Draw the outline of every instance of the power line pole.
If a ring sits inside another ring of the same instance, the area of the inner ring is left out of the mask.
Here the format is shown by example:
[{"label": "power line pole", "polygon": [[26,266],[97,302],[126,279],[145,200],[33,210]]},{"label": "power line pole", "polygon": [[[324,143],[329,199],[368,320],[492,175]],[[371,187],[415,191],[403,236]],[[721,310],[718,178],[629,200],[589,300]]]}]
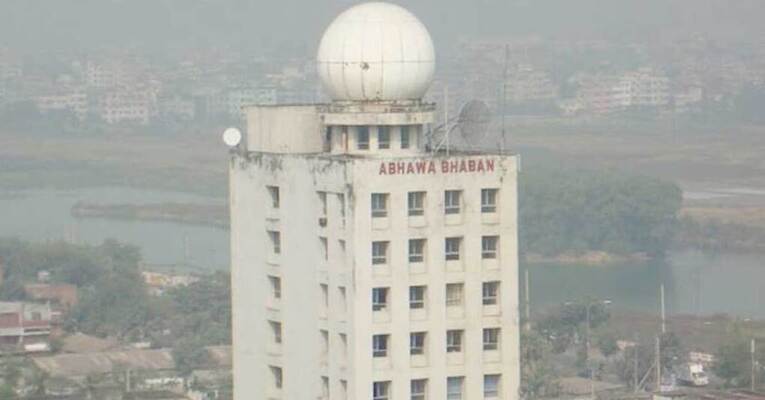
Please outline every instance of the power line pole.
[{"label": "power line pole", "polygon": [[662,334],[666,334],[666,322],[665,299],[665,290],[663,282],[660,286],[660,293],[661,315],[661,330]]},{"label": "power line pole", "polygon": [[756,360],[755,356],[756,348],[756,343],[754,337],[751,341],[750,351],[751,355],[751,391],[753,392],[755,391],[756,383]]},{"label": "power line pole", "polygon": [[530,287],[529,272],[528,267],[525,270],[525,289],[524,293],[525,297],[525,316],[526,320],[525,323],[525,327],[526,331],[531,331],[530,310]]},{"label": "power line pole", "polygon": [[662,371],[661,362],[661,347],[660,340],[661,340],[659,336],[657,336],[655,346],[656,356],[656,392],[660,392],[661,390]]}]

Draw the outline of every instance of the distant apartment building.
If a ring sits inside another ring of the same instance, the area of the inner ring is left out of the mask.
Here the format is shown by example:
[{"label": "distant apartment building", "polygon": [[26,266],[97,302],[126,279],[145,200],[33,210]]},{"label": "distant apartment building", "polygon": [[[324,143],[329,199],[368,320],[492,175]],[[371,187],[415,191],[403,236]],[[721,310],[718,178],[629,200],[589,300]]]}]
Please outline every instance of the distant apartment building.
[{"label": "distant apartment building", "polygon": [[147,271],[143,271],[142,274],[144,281],[149,288],[150,293],[154,295],[161,295],[168,289],[188,286],[199,281],[200,278],[190,275],[179,275],[155,272]]},{"label": "distant apartment building", "polygon": [[127,123],[131,123],[144,125],[148,124],[156,109],[156,97],[152,91],[144,89],[117,89],[105,93],[100,97],[98,103],[99,114],[104,121],[110,124]]},{"label": "distant apartment building", "polygon": [[538,103],[546,103],[555,101],[558,97],[558,87],[552,80],[547,72],[539,70],[528,64],[519,64],[508,72],[508,76],[505,85],[507,100],[509,104]]},{"label": "distant apartment building", "polygon": [[57,111],[67,111],[71,112],[80,120],[85,120],[89,109],[88,96],[84,91],[73,91],[37,96],[34,101],[39,111],[44,114]]},{"label": "distant apartment building", "polygon": [[671,99],[669,79],[663,74],[650,68],[641,68],[641,69],[624,73],[620,75],[592,74],[581,74],[576,76],[571,80],[578,88],[575,102],[567,102],[564,112],[568,114],[579,112],[600,115],[644,107],[649,108],[665,108],[670,105]]},{"label": "distant apartment building", "polygon": [[159,116],[164,119],[172,119],[186,121],[194,120],[196,116],[196,104],[193,98],[189,96],[175,95],[161,95],[158,99]]},{"label": "distant apartment building", "polygon": [[102,89],[109,88],[116,86],[122,82],[122,73],[116,64],[112,63],[100,63],[92,61],[88,61],[85,66],[84,71],[84,80],[89,87]]},{"label": "distant apartment building", "polygon": [[638,70],[627,72],[620,77],[613,89],[615,107],[619,109],[626,109],[632,107],[664,107],[668,105],[670,101],[669,84],[669,79],[663,74],[651,68],[642,68]]},{"label": "distant apartment building", "polygon": [[0,345],[5,346],[12,346],[20,347],[29,351],[40,350],[46,350],[51,331],[52,313],[50,306],[47,304],[39,304],[19,302],[0,302]]},{"label": "distant apartment building", "polygon": [[225,93],[226,99],[225,105],[228,116],[233,119],[244,120],[246,116],[243,108],[254,105],[261,105],[276,104],[277,98],[277,90],[273,87],[263,86],[261,87],[239,87],[230,89]]},{"label": "distant apartment building", "polygon": [[0,81],[8,80],[19,79],[23,76],[23,69],[21,64],[17,62],[0,60]]}]

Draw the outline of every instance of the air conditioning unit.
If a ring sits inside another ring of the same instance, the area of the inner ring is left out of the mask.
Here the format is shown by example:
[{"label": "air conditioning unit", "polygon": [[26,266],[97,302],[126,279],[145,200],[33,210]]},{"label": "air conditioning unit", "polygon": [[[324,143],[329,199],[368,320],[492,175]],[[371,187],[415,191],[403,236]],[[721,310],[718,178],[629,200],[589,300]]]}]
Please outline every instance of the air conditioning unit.
[{"label": "air conditioning unit", "polygon": [[320,217],[319,220],[319,225],[322,227],[326,227],[327,225],[327,218],[325,217]]}]

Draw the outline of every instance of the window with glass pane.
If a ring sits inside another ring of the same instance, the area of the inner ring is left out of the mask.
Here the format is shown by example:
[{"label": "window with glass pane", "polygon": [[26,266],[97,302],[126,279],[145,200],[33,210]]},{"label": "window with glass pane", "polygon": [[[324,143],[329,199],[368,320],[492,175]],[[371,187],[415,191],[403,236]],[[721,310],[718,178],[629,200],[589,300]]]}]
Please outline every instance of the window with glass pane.
[{"label": "window with glass pane", "polygon": [[378,149],[390,149],[390,130],[388,126],[378,126]]},{"label": "window with glass pane", "polygon": [[379,264],[387,264],[388,246],[388,241],[376,241],[372,243],[372,264],[378,265]]},{"label": "window with glass pane", "polygon": [[369,150],[369,127],[365,126],[359,126],[357,129],[357,148],[360,150]]},{"label": "window with glass pane", "polygon": [[410,355],[419,355],[424,354],[425,348],[426,332],[414,332],[410,334]]},{"label": "window with glass pane", "polygon": [[270,369],[273,377],[274,387],[278,389],[281,389],[283,385],[282,373],[282,369],[278,367],[273,366],[269,366]]},{"label": "window with glass pane", "polygon": [[272,293],[273,298],[277,300],[281,298],[281,282],[279,277],[271,276],[268,277],[268,278],[271,285]]},{"label": "window with glass pane", "polygon": [[390,400],[390,381],[385,381],[383,382],[373,382],[373,395],[372,400]]},{"label": "window with glass pane", "polygon": [[484,328],[483,331],[483,350],[496,350],[499,348],[500,328]]},{"label": "window with glass pane", "polygon": [[463,330],[448,330],[447,333],[447,349],[446,349],[448,353],[458,352],[462,352],[462,346]]},{"label": "window with glass pane", "polygon": [[463,301],[463,283],[451,283],[446,285],[446,306],[461,306]]},{"label": "window with glass pane", "polygon": [[373,311],[377,311],[384,310],[387,306],[387,300],[388,288],[373,288],[372,293],[372,305]]},{"label": "window with glass pane", "polygon": [[410,146],[410,127],[405,125],[401,126],[400,137],[400,141],[401,149],[408,149]]},{"label": "window with glass pane", "polygon": [[445,258],[447,261],[452,260],[460,260],[460,251],[462,238],[458,237],[453,237],[451,238],[445,238]]},{"label": "window with glass pane", "polygon": [[372,217],[386,217],[387,213],[388,193],[372,193],[371,198],[371,213]]},{"label": "window with glass pane", "polygon": [[424,308],[425,304],[425,300],[426,286],[410,286],[410,292],[409,290],[410,296],[409,303],[411,309],[420,309]]},{"label": "window with glass pane", "polygon": [[381,334],[379,335],[373,335],[373,357],[387,357],[388,341],[388,335]]},{"label": "window with glass pane", "polygon": [[408,216],[420,216],[424,214],[424,205],[426,192],[422,191],[415,192],[408,192]]},{"label": "window with glass pane", "polygon": [[499,398],[500,388],[500,382],[501,376],[492,374],[493,375],[484,375],[484,399],[492,399]]},{"label": "window with glass pane", "polygon": [[411,263],[424,262],[424,253],[426,241],[425,239],[409,239],[409,262]]},{"label": "window with glass pane", "polygon": [[497,258],[497,252],[498,236],[482,236],[482,259],[493,259]]},{"label": "window with glass pane", "polygon": [[463,385],[464,377],[447,377],[447,400],[463,400]]},{"label": "window with glass pane", "polygon": [[482,213],[492,213],[496,212],[497,204],[497,199],[498,189],[481,189],[481,209]]},{"label": "window with glass pane", "polygon": [[279,344],[282,342],[282,338],[281,333],[282,332],[281,323],[274,321],[269,321],[269,324],[271,328],[273,336],[274,343]]},{"label": "window with glass pane", "polygon": [[427,383],[427,379],[417,379],[411,381],[410,388],[411,400],[426,400]]},{"label": "window with glass pane", "polygon": [[280,206],[280,198],[279,187],[277,186],[267,186],[268,191],[271,198],[273,208],[279,208]]},{"label": "window with glass pane", "polygon": [[500,283],[496,281],[483,282],[482,288],[483,304],[486,305],[496,305],[498,302],[499,291],[499,287]]},{"label": "window with glass pane", "polygon": [[444,210],[445,214],[456,214],[460,213],[460,209],[461,197],[462,192],[459,190],[446,190],[445,193],[444,206]]},{"label": "window with glass pane", "polygon": [[281,252],[281,247],[280,232],[276,231],[268,231],[268,234],[271,241],[273,254],[280,254]]}]

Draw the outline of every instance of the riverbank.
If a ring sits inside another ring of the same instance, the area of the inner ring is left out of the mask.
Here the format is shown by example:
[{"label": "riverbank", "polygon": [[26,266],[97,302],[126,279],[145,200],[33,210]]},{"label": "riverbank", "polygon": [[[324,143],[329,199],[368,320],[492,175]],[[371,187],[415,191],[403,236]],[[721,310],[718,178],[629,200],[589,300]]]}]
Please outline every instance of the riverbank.
[{"label": "riverbank", "polygon": [[78,202],[71,207],[71,215],[76,218],[108,218],[128,220],[169,222],[197,225],[201,225],[222,228],[229,228],[229,211],[227,206],[223,205],[197,204],[166,203],[137,205],[131,204],[99,204],[83,202]]}]

